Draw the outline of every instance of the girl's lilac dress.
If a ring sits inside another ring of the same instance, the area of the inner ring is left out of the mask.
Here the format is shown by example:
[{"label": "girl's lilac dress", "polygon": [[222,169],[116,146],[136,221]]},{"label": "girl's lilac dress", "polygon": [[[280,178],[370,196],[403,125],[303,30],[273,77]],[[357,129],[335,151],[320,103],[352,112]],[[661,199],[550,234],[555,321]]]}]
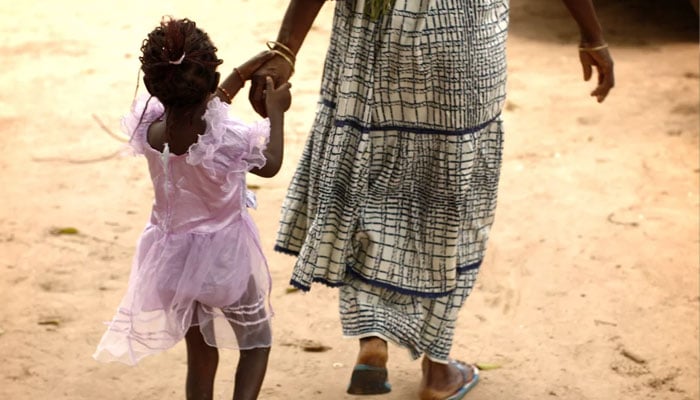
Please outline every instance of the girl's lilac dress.
[{"label": "girl's lilac dress", "polygon": [[269,140],[269,119],[250,125],[228,116],[228,106],[216,98],[210,101],[203,118],[206,122],[206,130],[184,155],[164,154],[150,147],[146,138],[148,127],[163,116],[164,106],[154,97],[137,99],[130,113],[122,119],[122,128],[132,136],[131,144],[136,153],[146,155],[155,194],[151,217],[139,241],[126,294],[93,356],[99,361],[117,361],[133,365],[145,356],[170,348],[182,339],[190,326],[198,326],[210,346],[244,349],[271,346],[269,318],[273,315],[269,305],[270,275],[260,244],[259,235],[246,206],[254,206],[253,195],[246,190],[245,174],[255,167],[262,167],[266,161],[262,152]]}]

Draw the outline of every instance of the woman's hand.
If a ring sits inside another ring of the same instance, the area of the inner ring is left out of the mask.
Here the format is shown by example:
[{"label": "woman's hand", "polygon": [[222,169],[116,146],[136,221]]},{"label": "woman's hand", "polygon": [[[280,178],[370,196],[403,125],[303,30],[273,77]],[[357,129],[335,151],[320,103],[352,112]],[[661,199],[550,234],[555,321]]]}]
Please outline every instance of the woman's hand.
[{"label": "woman's hand", "polygon": [[256,112],[263,117],[268,117],[265,95],[264,94],[267,87],[267,78],[270,77],[272,79],[273,87],[280,89],[282,84],[286,83],[292,74],[292,67],[289,62],[284,59],[280,56],[275,56],[268,60],[259,68],[253,72],[250,79],[252,84],[249,94],[249,99],[251,104]]},{"label": "woman's hand", "polygon": [[270,60],[275,57],[275,54],[270,51],[263,51],[242,64],[236,68],[241,78],[245,81],[249,80],[255,71],[261,67],[264,63]]},{"label": "woman's hand", "polygon": [[592,77],[594,66],[597,70],[598,78],[598,83],[595,89],[591,92],[591,96],[595,96],[599,103],[604,101],[609,92],[614,86],[614,78],[613,61],[607,47],[600,48],[600,46],[581,45],[579,49],[579,57],[583,68],[584,80],[587,81]]}]

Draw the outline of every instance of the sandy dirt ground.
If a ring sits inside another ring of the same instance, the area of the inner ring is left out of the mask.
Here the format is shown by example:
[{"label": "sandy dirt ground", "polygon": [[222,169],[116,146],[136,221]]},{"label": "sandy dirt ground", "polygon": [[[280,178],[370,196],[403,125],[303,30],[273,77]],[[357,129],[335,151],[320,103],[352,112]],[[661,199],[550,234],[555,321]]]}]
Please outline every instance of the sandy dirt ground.
[{"label": "sandy dirt ground", "polygon": [[[509,98],[504,114],[507,134],[498,209],[488,253],[475,291],[461,312],[453,348],[455,358],[498,366],[483,373],[483,382],[467,397],[474,400],[581,399],[627,399],[698,400],[699,291],[698,30],[696,15],[684,0],[599,0],[597,4],[616,60],[617,86],[603,106],[587,96],[593,85],[582,81],[576,50],[577,31],[562,6],[550,0],[513,0],[509,55]],[[147,219],[152,194],[144,160],[115,154],[123,147],[100,126],[119,133],[119,117],[128,110],[136,85],[140,42],[165,14],[192,18],[211,34],[228,70],[259,51],[275,36],[287,1],[126,1],[115,3],[71,0],[15,2],[0,2],[0,144],[3,150],[0,167],[0,399],[184,399],[185,343],[132,367],[94,362],[91,355],[125,288],[136,241]],[[254,212],[272,269],[275,343],[261,399],[343,399],[358,343],[342,338],[337,313],[337,292],[318,285],[308,294],[287,292],[292,258],[271,251],[281,202],[313,118],[332,13],[330,3],[321,13],[300,54],[293,82],[294,103],[288,114],[285,170],[273,179],[251,179],[261,206]],[[394,391],[383,399],[410,399],[416,397],[421,367],[402,349],[391,346],[389,368]],[[222,351],[215,399],[230,399],[237,352]],[[249,122],[257,118],[242,95],[234,101],[233,111]],[[321,353],[304,351],[308,340],[330,347]],[[55,229],[76,227],[78,235],[58,235]]]}]

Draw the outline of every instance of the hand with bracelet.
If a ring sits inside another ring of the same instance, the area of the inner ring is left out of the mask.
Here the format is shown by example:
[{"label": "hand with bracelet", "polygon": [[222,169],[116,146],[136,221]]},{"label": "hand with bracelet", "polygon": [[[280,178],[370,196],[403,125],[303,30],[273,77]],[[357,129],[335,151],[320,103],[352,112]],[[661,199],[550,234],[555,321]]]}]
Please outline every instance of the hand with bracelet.
[{"label": "hand with bracelet", "polygon": [[592,76],[594,66],[598,73],[598,79],[597,86],[590,94],[597,98],[598,102],[602,102],[614,85],[614,79],[613,62],[606,43],[602,42],[591,44],[583,42],[579,47],[579,58],[582,65],[584,76],[584,80],[588,81]]},{"label": "hand with bracelet", "polygon": [[293,74],[297,54],[318,13],[324,4],[326,0],[292,0],[289,4],[277,36],[277,40],[267,42],[268,49],[276,56],[266,62],[251,76],[251,87],[249,95],[250,102],[257,113],[265,118],[266,114],[264,103],[264,93],[266,82],[266,77],[271,77],[276,87],[288,81]]},{"label": "hand with bracelet", "polygon": [[562,0],[577,23],[581,33],[581,40],[579,46],[579,57],[583,70],[584,80],[589,81],[593,74],[593,67],[597,70],[598,79],[596,88],[591,92],[591,96],[596,97],[598,102],[603,102],[609,92],[614,86],[615,82],[614,75],[614,64],[607,45],[603,37],[602,30],[591,0]]},{"label": "hand with bracelet", "polygon": [[267,117],[264,101],[264,91],[267,77],[271,77],[276,87],[287,82],[294,72],[294,67],[296,60],[296,54],[291,48],[279,41],[268,41],[267,44],[269,51],[273,56],[252,73],[251,78],[252,85],[249,95],[249,100],[255,111],[263,117]]},{"label": "hand with bracelet", "polygon": [[253,74],[261,65],[275,57],[274,53],[270,51],[263,51],[234,69],[224,80],[218,87],[215,95],[219,97],[223,101],[230,104],[232,100],[236,95],[240,89],[244,86],[246,81],[250,79]]}]

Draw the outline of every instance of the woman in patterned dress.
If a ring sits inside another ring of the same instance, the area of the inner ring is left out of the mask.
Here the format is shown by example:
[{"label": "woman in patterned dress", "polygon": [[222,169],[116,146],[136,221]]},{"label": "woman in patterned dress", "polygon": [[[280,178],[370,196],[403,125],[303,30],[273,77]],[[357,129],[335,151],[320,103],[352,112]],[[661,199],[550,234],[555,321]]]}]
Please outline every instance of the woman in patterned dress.
[{"label": "woman in patterned dress", "polygon": [[[485,251],[489,230],[493,222],[501,160],[503,135],[501,111],[505,98],[506,67],[505,48],[508,24],[508,0],[349,0],[336,2],[332,33],[325,61],[318,113],[284,203],[276,249],[298,257],[290,283],[306,292],[314,281],[339,288],[341,322],[344,336],[358,338],[361,346],[348,390],[352,394],[376,394],[390,391],[386,369],[388,340],[407,348],[415,359],[422,355],[423,378],[420,389],[420,399],[460,399],[479,380],[476,367],[452,360],[449,356],[457,314],[473,286]],[[291,0],[275,42],[268,43],[277,55],[255,72],[249,100],[263,117],[262,96],[265,76],[272,76],[278,86],[292,76],[295,58],[324,0]],[[591,95],[602,101],[614,84],[612,63],[591,0],[563,0],[581,29],[580,58],[587,80],[597,68],[599,83]]]}]

